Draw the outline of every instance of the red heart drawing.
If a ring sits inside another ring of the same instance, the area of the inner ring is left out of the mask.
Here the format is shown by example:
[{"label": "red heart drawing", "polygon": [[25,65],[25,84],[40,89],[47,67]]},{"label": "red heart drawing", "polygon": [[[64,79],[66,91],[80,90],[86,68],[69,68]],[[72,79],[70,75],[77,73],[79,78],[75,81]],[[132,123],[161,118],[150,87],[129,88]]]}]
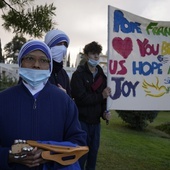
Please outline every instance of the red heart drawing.
[{"label": "red heart drawing", "polygon": [[132,42],[131,38],[127,37],[123,40],[119,37],[117,37],[112,40],[112,45],[115,50],[122,56],[126,59],[132,51]]}]

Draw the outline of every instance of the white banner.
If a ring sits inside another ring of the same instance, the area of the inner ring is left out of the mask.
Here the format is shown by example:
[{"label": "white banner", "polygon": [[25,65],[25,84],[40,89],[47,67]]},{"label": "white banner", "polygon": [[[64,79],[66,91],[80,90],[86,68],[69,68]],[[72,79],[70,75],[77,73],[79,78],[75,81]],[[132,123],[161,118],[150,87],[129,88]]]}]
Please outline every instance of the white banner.
[{"label": "white banner", "polygon": [[109,6],[108,9],[108,77],[108,85],[112,90],[112,95],[108,98],[107,105],[108,109],[119,110],[170,110],[170,22],[156,21],[149,20],[119,9]]}]

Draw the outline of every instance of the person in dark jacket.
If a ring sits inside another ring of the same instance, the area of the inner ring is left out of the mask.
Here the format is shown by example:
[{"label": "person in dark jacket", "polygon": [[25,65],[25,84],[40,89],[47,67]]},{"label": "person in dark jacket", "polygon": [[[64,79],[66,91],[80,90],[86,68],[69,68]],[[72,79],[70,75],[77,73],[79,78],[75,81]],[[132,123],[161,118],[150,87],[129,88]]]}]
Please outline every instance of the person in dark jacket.
[{"label": "person in dark jacket", "polygon": [[102,69],[99,65],[99,55],[102,50],[102,46],[95,41],[88,44],[84,47],[84,54],[87,60],[84,64],[78,66],[76,71],[73,74],[71,80],[71,94],[78,108],[79,112],[79,119],[83,130],[87,131],[87,144],[89,147],[89,153],[85,156],[80,159],[80,165],[82,170],[86,169],[87,170],[95,170],[96,163],[99,146],[100,140],[100,120],[101,116],[104,120],[109,120],[110,116],[110,112],[107,112],[106,103],[106,99],[111,93],[111,88],[107,86],[107,79]]},{"label": "person in dark jacket", "polygon": [[68,36],[62,31],[57,29],[52,29],[54,30],[51,30],[45,35],[44,42],[50,47],[52,55],[53,61],[53,69],[51,75],[49,79],[51,83],[56,85],[61,89],[66,92],[70,97],[71,93],[70,86],[70,81],[69,77],[67,73],[63,67],[63,60],[66,55],[68,46],[70,41]]},{"label": "person in dark jacket", "polygon": [[[61,143],[68,142],[73,145],[86,146],[86,132],[82,130],[78,118],[78,110],[73,100],[64,92],[48,81],[52,70],[52,58],[50,49],[44,42],[36,40],[31,40],[24,44],[21,49],[18,56],[19,70],[19,74],[22,79],[20,83],[12,87],[0,92],[0,101],[1,105],[0,110],[0,170],[45,170],[45,168],[50,166],[49,170],[70,170],[70,167],[75,165],[63,166],[53,161],[48,161],[41,157],[43,150],[37,147],[36,147],[22,157],[10,153],[11,147],[17,139],[38,141],[44,143]],[[77,170],[74,166],[72,169]]]}]

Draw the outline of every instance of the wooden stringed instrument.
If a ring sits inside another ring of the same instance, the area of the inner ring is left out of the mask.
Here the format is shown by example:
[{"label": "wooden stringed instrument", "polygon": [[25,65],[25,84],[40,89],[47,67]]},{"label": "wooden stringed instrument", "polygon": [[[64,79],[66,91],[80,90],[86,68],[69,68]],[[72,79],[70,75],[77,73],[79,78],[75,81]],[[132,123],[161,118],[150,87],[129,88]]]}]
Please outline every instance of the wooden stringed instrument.
[{"label": "wooden stringed instrument", "polygon": [[73,147],[67,146],[55,145],[39,143],[37,141],[29,140],[25,141],[23,140],[19,140],[19,142],[15,142],[14,145],[12,145],[10,153],[14,155],[14,158],[23,158],[28,154],[26,153],[34,149],[32,148],[35,147],[40,148],[44,150],[41,155],[43,159],[48,160],[54,161],[59,163],[63,165],[69,165],[74,163],[81,157],[86,154],[89,150],[90,149],[86,146],[79,146]]}]

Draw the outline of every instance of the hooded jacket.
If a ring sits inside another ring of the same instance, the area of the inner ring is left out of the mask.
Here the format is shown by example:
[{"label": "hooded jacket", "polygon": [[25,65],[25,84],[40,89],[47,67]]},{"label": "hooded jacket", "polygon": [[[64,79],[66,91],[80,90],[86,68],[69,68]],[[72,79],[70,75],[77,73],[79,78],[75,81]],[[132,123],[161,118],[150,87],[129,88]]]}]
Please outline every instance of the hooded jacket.
[{"label": "hooded jacket", "polygon": [[86,62],[84,65],[82,65],[78,66],[77,70],[73,73],[71,81],[71,94],[78,108],[79,112],[79,120],[85,122],[85,123],[94,124],[100,123],[100,118],[103,114],[106,109],[106,99],[104,99],[102,93],[103,91],[106,87],[107,83],[107,79],[101,67],[98,64],[97,67],[98,71],[94,79],[93,75],[90,71]]}]

